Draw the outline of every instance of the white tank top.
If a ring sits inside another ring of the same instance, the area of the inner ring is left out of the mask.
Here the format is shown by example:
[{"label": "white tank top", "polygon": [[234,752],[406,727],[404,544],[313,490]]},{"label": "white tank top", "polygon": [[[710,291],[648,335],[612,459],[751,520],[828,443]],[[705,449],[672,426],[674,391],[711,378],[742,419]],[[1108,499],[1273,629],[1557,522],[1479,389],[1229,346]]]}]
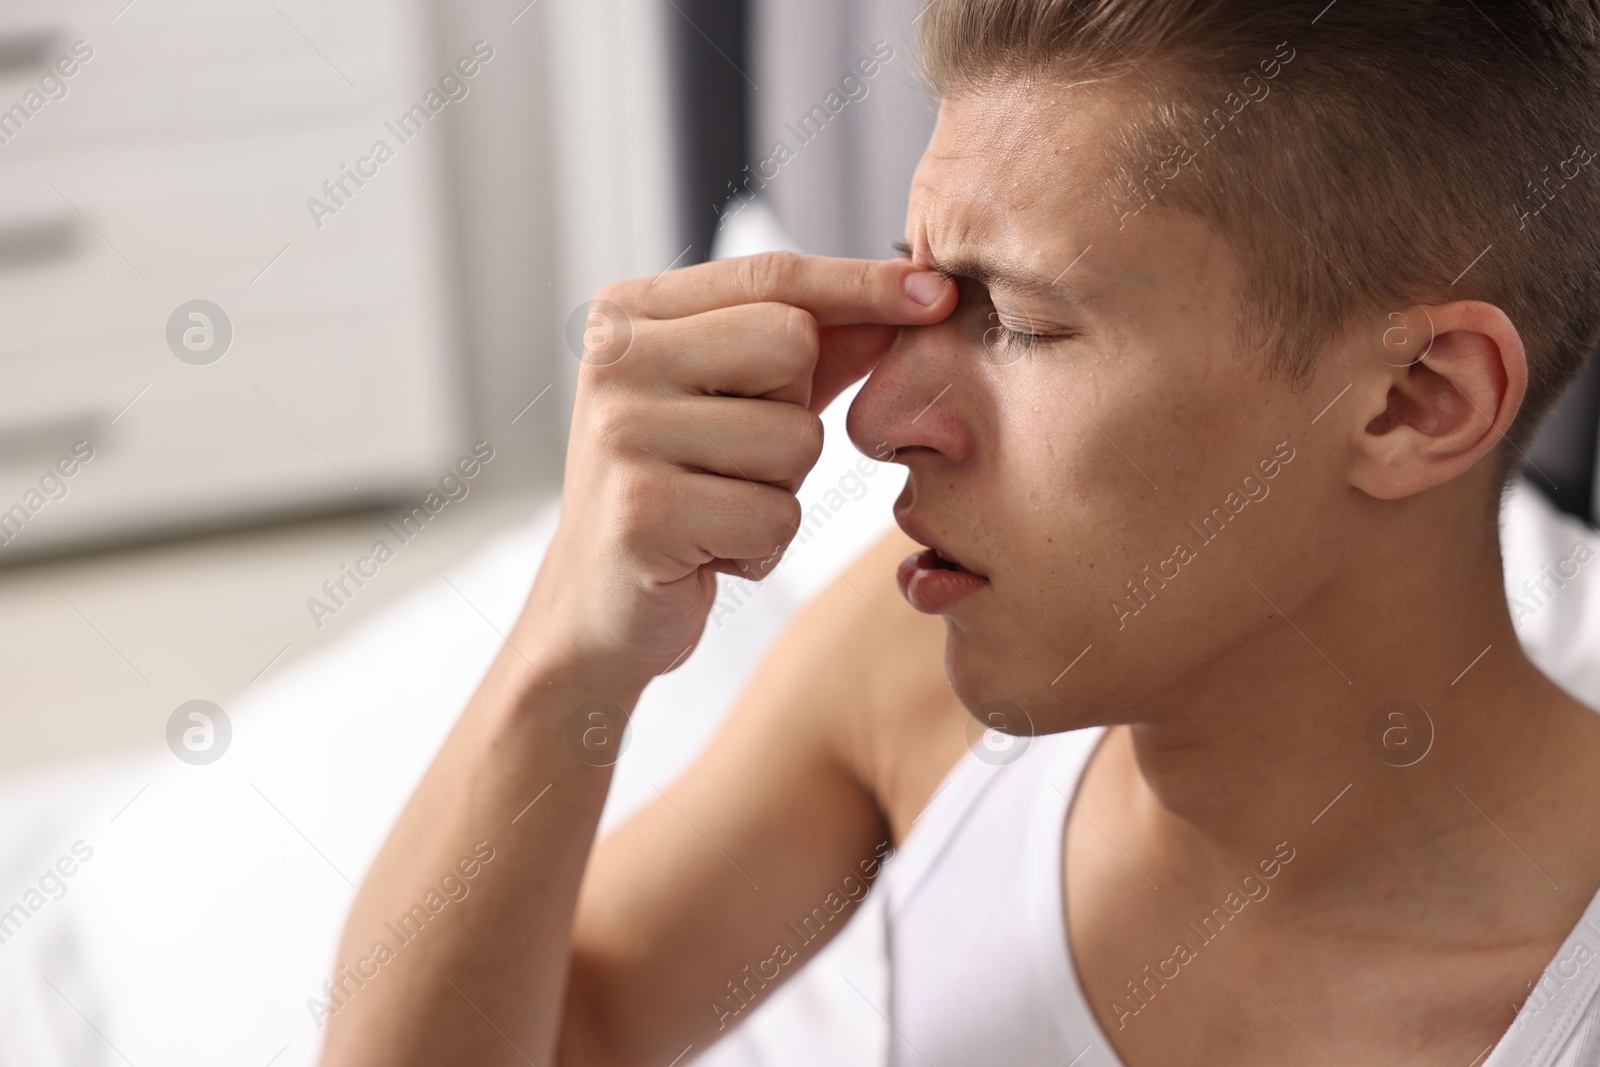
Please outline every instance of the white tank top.
[{"label": "white tank top", "polygon": [[[947,775],[847,929],[725,1040],[710,1049],[696,1064],[775,1067],[826,1062],[835,1067],[986,1067],[996,1063],[1061,1067],[1123,1067],[1082,992],[1068,951],[1062,871],[1066,816],[1083,768],[1104,731],[1097,728],[1033,738],[1022,757],[998,764],[965,752]],[[1600,897],[1596,896],[1491,1054],[1476,1067],[1597,1067],[1600,1063]]]}]

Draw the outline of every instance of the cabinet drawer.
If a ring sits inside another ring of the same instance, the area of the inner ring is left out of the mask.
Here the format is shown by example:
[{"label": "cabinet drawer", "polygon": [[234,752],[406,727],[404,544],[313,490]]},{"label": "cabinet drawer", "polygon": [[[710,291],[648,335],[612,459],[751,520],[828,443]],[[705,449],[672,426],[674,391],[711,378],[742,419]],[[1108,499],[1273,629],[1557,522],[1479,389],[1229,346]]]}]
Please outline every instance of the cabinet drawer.
[{"label": "cabinet drawer", "polygon": [[[424,129],[358,189],[348,186],[336,215],[315,219],[306,204],[384,133],[384,124],[437,77],[421,59],[419,10],[411,0],[340,3],[215,4],[207,0],[140,0],[111,23],[112,11],[9,0],[0,19],[0,475],[0,514],[26,497],[51,462],[85,439],[95,451],[65,497],[40,510],[23,535],[0,541],[0,563],[57,547],[396,496],[431,482],[464,438],[459,363],[448,312],[438,173],[445,130]],[[199,299],[219,306],[232,338],[225,354],[202,365],[172,350],[167,326],[181,305]],[[4,116],[78,40],[93,48],[60,92],[11,129]]]}]

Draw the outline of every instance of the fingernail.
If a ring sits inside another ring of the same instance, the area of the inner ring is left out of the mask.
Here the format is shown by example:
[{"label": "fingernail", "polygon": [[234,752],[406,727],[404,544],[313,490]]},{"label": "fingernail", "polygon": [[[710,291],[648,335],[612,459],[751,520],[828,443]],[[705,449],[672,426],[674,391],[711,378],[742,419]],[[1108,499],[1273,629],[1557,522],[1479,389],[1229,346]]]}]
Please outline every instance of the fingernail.
[{"label": "fingernail", "polygon": [[931,271],[918,271],[907,276],[904,283],[905,290],[912,299],[921,305],[930,306],[936,303],[943,294],[948,283],[942,275]]}]

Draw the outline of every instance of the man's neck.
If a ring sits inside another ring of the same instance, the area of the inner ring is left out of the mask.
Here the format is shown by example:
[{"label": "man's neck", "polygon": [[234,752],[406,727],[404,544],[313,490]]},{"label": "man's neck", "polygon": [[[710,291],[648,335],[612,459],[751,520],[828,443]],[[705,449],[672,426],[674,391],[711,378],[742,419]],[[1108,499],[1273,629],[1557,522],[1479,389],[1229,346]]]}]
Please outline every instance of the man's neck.
[{"label": "man's neck", "polygon": [[1393,891],[1446,878],[1489,899],[1509,900],[1554,890],[1565,902],[1562,914],[1592,893],[1600,872],[1600,850],[1573,843],[1580,828],[1561,823],[1600,795],[1593,769],[1600,757],[1600,719],[1559,690],[1523,654],[1506,612],[1497,553],[1448,574],[1413,575],[1407,587],[1337,584],[1230,655],[1131,728],[1122,773],[1140,832],[1155,852],[1195,874],[1234,875],[1251,869],[1286,840],[1297,858],[1280,886],[1314,907],[1359,907],[1374,889]]}]

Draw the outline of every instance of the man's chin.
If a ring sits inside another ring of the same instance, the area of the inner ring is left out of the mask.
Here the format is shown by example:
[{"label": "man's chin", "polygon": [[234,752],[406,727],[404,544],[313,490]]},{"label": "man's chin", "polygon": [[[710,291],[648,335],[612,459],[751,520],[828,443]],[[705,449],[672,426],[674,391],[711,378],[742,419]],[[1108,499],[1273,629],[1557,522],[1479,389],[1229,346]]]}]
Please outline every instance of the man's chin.
[{"label": "man's chin", "polygon": [[[1052,686],[1050,679],[1029,669],[1030,665],[1018,662],[1015,654],[1008,656],[952,626],[948,630],[944,655],[946,676],[959,700],[977,720],[1010,733],[1040,735],[1080,729],[1120,721],[1109,709],[1097,709],[1093,702],[1074,700],[1070,691]],[[1059,681],[1071,676],[1055,675]]]}]

